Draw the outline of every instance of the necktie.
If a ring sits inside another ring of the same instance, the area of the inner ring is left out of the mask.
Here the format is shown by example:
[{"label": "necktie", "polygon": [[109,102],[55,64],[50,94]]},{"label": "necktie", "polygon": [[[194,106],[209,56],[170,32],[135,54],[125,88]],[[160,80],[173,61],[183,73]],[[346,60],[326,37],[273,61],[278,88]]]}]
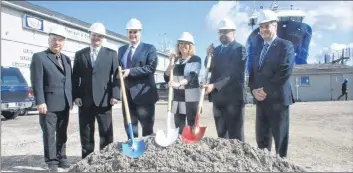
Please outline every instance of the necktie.
[{"label": "necktie", "polygon": [[127,59],[126,68],[131,68],[132,66],[132,49],[135,47],[131,46],[130,50],[127,56]]},{"label": "necktie", "polygon": [[223,53],[223,52],[226,47],[222,45],[220,51],[219,50],[219,55]]},{"label": "necktie", "polygon": [[61,69],[63,69],[63,64],[62,63],[61,56],[59,55],[57,56],[56,57],[56,58],[58,62]]},{"label": "necktie", "polygon": [[95,61],[97,57],[97,49],[93,49],[92,57],[91,61],[92,63],[92,67],[94,67]]},{"label": "necktie", "polygon": [[270,45],[266,43],[263,47],[260,57],[259,62],[259,67],[261,67],[263,62],[263,60],[268,50],[269,46]]}]

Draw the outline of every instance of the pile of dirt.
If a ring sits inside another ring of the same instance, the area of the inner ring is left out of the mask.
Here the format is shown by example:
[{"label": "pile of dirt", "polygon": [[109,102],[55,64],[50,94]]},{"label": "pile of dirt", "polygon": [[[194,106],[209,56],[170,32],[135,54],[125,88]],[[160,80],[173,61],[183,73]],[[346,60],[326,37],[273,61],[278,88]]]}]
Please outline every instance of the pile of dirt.
[{"label": "pile of dirt", "polygon": [[147,147],[146,152],[140,157],[136,159],[130,158],[124,155],[120,151],[121,143],[117,142],[108,146],[100,152],[96,152],[91,154],[86,158],[77,163],[70,168],[68,172],[123,172],[127,171],[140,172],[176,172],[225,172],[279,172],[306,172],[303,168],[278,157],[271,156],[267,150],[263,150],[253,147],[248,144],[234,140],[215,138],[210,138],[206,137],[196,144],[190,145],[185,144],[179,139],[174,143],[166,148],[162,147],[155,143],[153,135],[144,139]]}]

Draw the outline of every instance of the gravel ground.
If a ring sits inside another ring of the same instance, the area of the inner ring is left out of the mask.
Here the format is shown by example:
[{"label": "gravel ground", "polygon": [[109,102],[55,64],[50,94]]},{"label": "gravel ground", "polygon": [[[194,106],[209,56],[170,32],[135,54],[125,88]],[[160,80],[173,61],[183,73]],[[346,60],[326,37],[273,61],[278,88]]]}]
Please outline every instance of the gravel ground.
[{"label": "gravel ground", "polygon": [[[290,127],[290,138],[288,160],[282,163],[294,163],[297,165],[302,165],[306,170],[321,171],[334,171],[353,172],[353,109],[352,105],[353,101],[336,101],[334,102],[321,102],[299,103],[294,104],[291,108]],[[1,121],[2,130],[1,137],[1,172],[31,172],[46,171],[47,168],[44,162],[42,143],[42,133],[40,128],[38,115],[21,116],[14,120]],[[78,118],[74,110],[71,114],[68,132],[67,153],[69,160],[72,164],[79,162],[81,157]],[[252,105],[246,105],[245,132],[245,139],[247,144],[256,147],[255,136],[255,107]],[[208,141],[220,142],[213,139],[217,136],[212,115],[212,104],[206,102],[201,119],[201,124],[207,126],[206,137],[200,145]],[[114,140],[121,142],[127,139],[124,131],[121,111],[120,107],[113,110],[114,130]],[[158,103],[156,109],[156,113],[155,130],[166,128],[165,120],[167,112],[165,103]],[[207,158],[209,155],[205,153],[196,158]],[[99,146],[95,145],[96,151],[93,155],[100,155],[98,150]],[[96,144],[99,144],[98,132],[96,132]],[[239,144],[229,142],[225,145],[237,145]],[[230,160],[236,160],[240,158],[229,157]],[[118,146],[118,143],[114,143],[110,147]],[[181,145],[172,145],[176,147],[182,147]],[[249,170],[254,168],[248,165]],[[67,171],[60,168],[59,171]],[[162,152],[167,150],[158,149]],[[176,148],[172,151],[178,152]],[[185,165],[183,168],[189,170]],[[217,166],[211,169],[218,169]],[[272,150],[271,155],[275,155]],[[121,169],[125,168],[121,165]],[[260,153],[258,156],[262,157]]]}]

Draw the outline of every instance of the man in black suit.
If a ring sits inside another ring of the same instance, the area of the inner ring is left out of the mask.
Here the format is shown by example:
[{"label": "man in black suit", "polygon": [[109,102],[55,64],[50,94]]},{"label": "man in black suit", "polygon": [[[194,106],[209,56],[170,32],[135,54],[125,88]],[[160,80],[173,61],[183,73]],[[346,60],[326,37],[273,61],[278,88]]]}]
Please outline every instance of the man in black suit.
[{"label": "man in black suit", "polygon": [[77,52],[76,51],[73,69],[73,97],[75,100],[75,104],[79,105],[79,118],[80,134],[82,150],[82,159],[94,151],[95,145],[94,139],[95,119],[97,119],[100,139],[100,149],[102,149],[113,142],[112,106],[117,103],[119,89],[116,82],[117,80],[115,76],[117,75],[118,60],[116,51],[102,46],[106,33],[104,25],[100,23],[94,23],[90,28],[90,33],[91,45]]},{"label": "man in black suit", "polygon": [[66,152],[67,130],[69,119],[69,111],[72,106],[72,90],[71,77],[72,73],[71,68],[71,62],[69,58],[61,52],[64,46],[66,34],[64,28],[59,27],[53,28],[49,35],[48,44],[49,42],[49,49],[33,54],[30,69],[31,82],[39,113],[39,120],[43,134],[44,156],[46,162],[51,172],[57,172],[58,166],[62,168],[67,168],[71,165],[67,162]]},{"label": "man in black suit", "polygon": [[259,149],[267,148],[271,152],[272,142],[272,136],[274,137],[276,153],[281,157],[287,157],[289,133],[289,107],[294,101],[294,100],[289,79],[292,73],[294,65],[294,57],[295,59],[293,44],[289,41],[280,38],[276,35],[278,18],[274,12],[269,10],[264,10],[259,13],[260,34],[264,40],[264,44],[258,45],[254,45],[254,57],[249,76],[249,86],[255,99],[256,107],[256,139]]},{"label": "man in black suit", "polygon": [[[153,130],[155,115],[155,104],[158,100],[158,95],[155,83],[154,75],[158,61],[157,59],[157,55],[155,46],[141,42],[140,40],[142,27],[141,22],[133,18],[127,23],[128,36],[130,43],[119,48],[118,53],[119,61],[122,66],[124,74],[126,91],[131,117],[131,123],[133,127],[133,135],[138,138],[138,121],[140,121],[142,128],[142,136],[145,136],[153,134]],[[129,139],[126,116],[123,110],[125,130]]]},{"label": "man in black suit", "polygon": [[[213,104],[213,111],[218,137],[224,138],[235,139],[242,141],[244,141],[244,111],[246,100],[245,75],[247,56],[245,47],[236,41],[235,40],[235,32],[236,26],[230,19],[224,19],[218,24],[219,33],[219,37],[221,44],[215,48],[211,45],[208,49],[207,54],[212,56],[211,70],[210,68],[211,76],[209,84],[205,85],[206,89],[206,94],[209,94],[209,99]],[[205,66],[207,63],[208,57],[205,60]]]}]

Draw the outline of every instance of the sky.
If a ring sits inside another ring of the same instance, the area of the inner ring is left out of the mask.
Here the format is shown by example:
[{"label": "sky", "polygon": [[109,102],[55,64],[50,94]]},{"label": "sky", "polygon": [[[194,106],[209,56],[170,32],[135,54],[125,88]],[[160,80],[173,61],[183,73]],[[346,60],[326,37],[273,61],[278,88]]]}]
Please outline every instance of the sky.
[{"label": "sky", "polygon": [[[244,45],[252,29],[248,24],[249,19],[255,6],[258,11],[261,5],[266,9],[271,6],[272,1],[165,1],[77,1],[29,1],[32,3],[49,9],[78,19],[88,23],[102,22],[106,28],[112,31],[123,35],[127,35],[125,27],[129,19],[136,18],[143,24],[142,41],[148,43],[155,45],[158,49],[162,49],[162,42],[164,39],[164,33],[171,42],[170,46],[174,49],[177,40],[182,32],[190,32],[193,36],[195,40],[196,54],[202,58],[206,57],[206,49],[212,43],[219,46],[218,36],[216,28],[219,21],[226,17],[230,17],[235,23],[237,27],[236,34],[236,40]],[[353,11],[353,1],[278,1],[280,8],[290,8],[290,4],[295,8],[299,8],[307,13],[303,21],[312,27],[312,37],[309,52],[308,63],[313,63],[324,62],[323,57],[324,53],[329,53],[336,52],[346,47],[353,47]],[[353,60],[349,60],[348,64],[353,66]]]}]

